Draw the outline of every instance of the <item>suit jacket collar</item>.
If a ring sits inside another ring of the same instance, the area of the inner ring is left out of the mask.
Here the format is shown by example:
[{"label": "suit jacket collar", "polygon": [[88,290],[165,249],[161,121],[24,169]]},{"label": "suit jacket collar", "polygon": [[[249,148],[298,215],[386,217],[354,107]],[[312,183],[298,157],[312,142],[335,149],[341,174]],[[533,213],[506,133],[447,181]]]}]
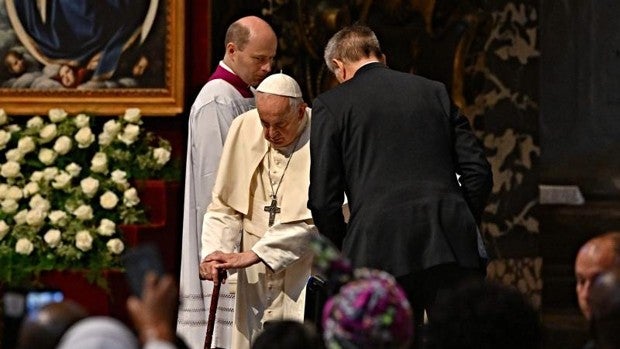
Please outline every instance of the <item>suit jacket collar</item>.
[{"label": "suit jacket collar", "polygon": [[386,68],[386,67],[383,63],[379,62],[371,62],[373,63],[369,63],[362,66],[357,70],[354,76],[355,77],[356,77],[360,74],[362,74],[367,71],[377,68]]}]

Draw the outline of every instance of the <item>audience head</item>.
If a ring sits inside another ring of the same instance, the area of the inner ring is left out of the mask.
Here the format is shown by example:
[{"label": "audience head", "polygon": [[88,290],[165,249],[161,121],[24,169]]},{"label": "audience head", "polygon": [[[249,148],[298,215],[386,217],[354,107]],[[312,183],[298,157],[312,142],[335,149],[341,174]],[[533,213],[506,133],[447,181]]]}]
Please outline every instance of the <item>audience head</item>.
[{"label": "audience head", "polygon": [[590,326],[593,338],[598,349],[616,349],[620,348],[620,312],[620,268],[616,267],[603,273],[596,278],[592,285],[589,296],[589,301],[591,313]]},{"label": "audience head", "polygon": [[436,312],[431,327],[431,342],[439,349],[525,349],[540,348],[542,340],[542,328],[538,314],[527,298],[516,289],[494,282],[467,282],[445,298],[441,299],[436,306]]},{"label": "audience head", "polygon": [[322,349],[324,346],[322,339],[313,326],[310,324],[289,320],[278,320],[280,321],[266,322],[263,332],[261,332],[252,345],[252,349]]},{"label": "audience head", "polygon": [[135,335],[124,325],[119,321],[113,318],[97,316],[98,317],[89,317],[78,322],[69,329],[62,338],[57,348],[60,349],[72,349],[76,348],[85,349],[135,349],[139,348],[139,344]]},{"label": "audience head", "polygon": [[590,307],[588,299],[592,284],[596,277],[605,271],[609,270],[613,267],[620,267],[620,232],[610,232],[595,237],[589,240],[580,248],[575,261],[576,290],[579,306],[586,319],[590,320]]},{"label": "audience head", "polygon": [[360,25],[353,25],[344,28],[337,32],[327,43],[324,54],[324,59],[327,66],[339,82],[345,81],[351,78],[357,69],[356,65],[361,62],[374,61],[384,61],[385,57],[381,50],[379,42],[375,34],[370,28]]},{"label": "audience head", "polygon": [[413,317],[411,308],[404,292],[391,275],[383,271],[367,269],[356,269],[354,273],[354,279],[342,286],[337,294],[328,299],[324,307],[322,323],[324,331],[323,336],[328,348],[407,348],[413,337]]},{"label": "audience head", "polygon": [[257,86],[267,75],[271,69],[277,48],[277,40],[275,32],[267,22],[255,16],[248,16],[240,19],[231,24],[226,32],[225,41],[225,50],[224,63],[229,67],[246,83],[251,86]]},{"label": "audience head", "polygon": [[40,309],[37,313],[25,318],[20,328],[18,335],[18,348],[25,349],[29,348],[46,349],[51,349],[56,347],[64,333],[75,323],[87,317],[87,312],[81,305],[69,300],[61,302],[49,304]]},{"label": "audience head", "polygon": [[303,102],[301,90],[297,82],[291,77],[285,74],[279,73],[270,76],[263,80],[257,88],[256,105],[264,132],[264,138],[268,141],[276,148],[281,148],[292,144],[303,129],[305,125],[305,113],[307,105]]}]

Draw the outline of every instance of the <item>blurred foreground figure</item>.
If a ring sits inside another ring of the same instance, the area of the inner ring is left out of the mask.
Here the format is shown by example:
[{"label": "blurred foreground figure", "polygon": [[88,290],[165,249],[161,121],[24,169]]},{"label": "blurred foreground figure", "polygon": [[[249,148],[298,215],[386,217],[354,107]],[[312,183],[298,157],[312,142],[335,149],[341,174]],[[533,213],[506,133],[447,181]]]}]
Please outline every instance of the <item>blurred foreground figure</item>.
[{"label": "blurred foreground figure", "polygon": [[21,349],[51,349],[56,347],[67,329],[80,320],[86,318],[88,315],[87,311],[80,305],[71,300],[67,300],[57,303],[52,303],[45,306],[38,312],[34,315],[26,318],[20,328],[18,338],[18,348]]},{"label": "blurred foreground figure", "polygon": [[620,268],[615,268],[604,273],[597,277],[592,286],[589,299],[591,313],[590,324],[591,333],[594,341],[594,348],[599,349],[620,349]]}]

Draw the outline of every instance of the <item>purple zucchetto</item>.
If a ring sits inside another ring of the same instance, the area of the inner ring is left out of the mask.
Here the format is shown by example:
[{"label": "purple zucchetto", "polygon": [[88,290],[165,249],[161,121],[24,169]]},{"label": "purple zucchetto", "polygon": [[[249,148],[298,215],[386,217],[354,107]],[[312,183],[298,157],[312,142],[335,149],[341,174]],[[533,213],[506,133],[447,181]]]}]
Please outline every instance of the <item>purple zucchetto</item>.
[{"label": "purple zucchetto", "polygon": [[413,337],[413,317],[411,307],[404,292],[391,275],[383,271],[362,268],[354,271],[354,279],[341,287],[338,293],[329,299],[323,309],[322,323],[324,330],[323,334],[327,347],[335,349],[364,348],[377,348],[381,347],[402,348],[409,344]]}]

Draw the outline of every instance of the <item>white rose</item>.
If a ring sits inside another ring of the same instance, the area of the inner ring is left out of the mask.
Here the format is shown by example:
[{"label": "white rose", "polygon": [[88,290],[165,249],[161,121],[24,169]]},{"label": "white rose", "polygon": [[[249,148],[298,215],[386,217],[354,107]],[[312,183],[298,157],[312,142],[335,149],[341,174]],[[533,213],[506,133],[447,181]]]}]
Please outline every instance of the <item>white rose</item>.
[{"label": "white rose", "polygon": [[15,246],[15,251],[20,254],[25,255],[30,255],[34,249],[34,246],[31,241],[25,238],[20,238],[17,242]]},{"label": "white rose", "polygon": [[46,217],[46,212],[43,211],[39,209],[33,209],[29,211],[28,211],[26,215],[26,223],[31,226],[38,227],[42,225]]},{"label": "white rose", "polygon": [[156,161],[157,164],[162,165],[166,164],[170,159],[171,154],[169,150],[164,148],[159,147],[153,150],[153,156]]},{"label": "white rose", "polygon": [[34,171],[30,177],[30,181],[36,182],[40,182],[44,177],[44,173],[41,171]]},{"label": "white rose", "polygon": [[127,125],[126,125],[122,133],[123,134],[118,135],[118,139],[122,141],[124,143],[128,145],[130,145],[136,141],[140,133],[140,127],[137,125],[133,124],[129,124]]},{"label": "white rose", "polygon": [[40,141],[42,144],[47,143],[54,139],[56,137],[57,133],[57,128],[56,124],[47,124],[41,129],[39,133]]},{"label": "white rose", "polygon": [[39,194],[37,194],[33,196],[29,202],[29,207],[33,209],[39,209],[43,211],[48,212],[51,207],[50,201]]},{"label": "white rose", "polygon": [[97,227],[97,232],[101,235],[105,236],[109,236],[113,235],[116,231],[116,226],[114,222],[108,219],[103,218],[105,219],[102,219],[98,228]]},{"label": "white rose", "polygon": [[92,219],[93,217],[93,210],[91,206],[87,205],[80,205],[73,213],[78,219],[83,221]]},{"label": "white rose", "polygon": [[62,109],[56,108],[49,110],[48,115],[51,121],[55,123],[58,123],[62,121],[66,118],[68,114]]},{"label": "white rose", "polygon": [[44,122],[44,120],[39,116],[35,116],[33,117],[27,121],[26,127],[29,129],[38,129],[43,126]]},{"label": "white rose", "polygon": [[20,162],[23,159],[24,155],[18,148],[16,148],[14,149],[8,150],[5,154],[7,160],[10,161]]},{"label": "white rose", "polygon": [[90,117],[85,114],[81,113],[76,116],[74,121],[76,126],[79,128],[81,128],[89,125],[90,119]]},{"label": "white rose", "polygon": [[106,245],[111,254],[117,254],[117,255],[123,252],[124,248],[124,244],[123,243],[120,239],[116,238],[109,240]]},{"label": "white rose", "polygon": [[82,168],[78,164],[71,162],[73,163],[71,163],[65,167],[65,169],[71,176],[75,177],[79,176],[80,173]]},{"label": "white rose", "polygon": [[50,229],[45,233],[44,238],[45,242],[51,247],[53,248],[57,247],[60,243],[61,239],[61,234],[60,230],[56,229]]},{"label": "white rose", "polygon": [[48,216],[49,219],[51,223],[52,224],[56,226],[62,226],[66,225],[67,221],[67,216],[66,212],[60,210],[56,210],[51,212]]},{"label": "white rose", "polygon": [[46,181],[50,181],[54,179],[58,174],[60,171],[58,168],[54,167],[48,167],[43,170],[43,177]]},{"label": "white rose", "polygon": [[1,175],[6,178],[13,178],[17,177],[20,173],[21,169],[20,164],[14,161],[8,161],[8,162],[1,165],[0,170],[0,175]]},{"label": "white rose", "polygon": [[5,130],[11,133],[15,133],[21,131],[22,129],[19,125],[15,124],[10,124],[5,127]]},{"label": "white rose", "polygon": [[136,123],[140,122],[141,112],[139,108],[128,108],[128,110],[127,108],[123,117],[124,120],[131,123]]},{"label": "white rose", "polygon": [[10,226],[3,220],[0,220],[0,240],[1,240],[7,235],[10,230]]},{"label": "white rose", "polygon": [[75,239],[75,244],[77,248],[85,252],[91,249],[92,247],[92,243],[93,239],[89,232],[86,230],[82,230],[77,233]]},{"label": "white rose", "polygon": [[58,154],[53,150],[48,148],[41,148],[39,152],[38,158],[43,164],[47,165],[51,165],[56,159]]},{"label": "white rose", "polygon": [[114,137],[120,132],[121,128],[121,124],[115,120],[110,120],[105,123],[103,127],[104,133],[106,133],[111,136]]},{"label": "white rose", "polygon": [[18,201],[23,198],[23,190],[20,188],[16,186],[10,186],[7,191],[6,198],[8,199],[12,199]]},{"label": "white rose", "polygon": [[54,180],[52,183],[52,187],[56,189],[64,189],[68,187],[71,183],[72,177],[69,173],[62,171],[54,178]]},{"label": "white rose", "polygon": [[106,146],[111,144],[115,136],[112,136],[111,134],[104,132],[103,132],[99,134],[98,139],[98,144],[102,146]]},{"label": "white rose", "polygon": [[23,189],[23,193],[25,197],[29,197],[39,192],[40,188],[38,183],[36,182],[30,182],[26,184]]},{"label": "white rose", "polygon": [[90,170],[96,173],[106,173],[108,170],[107,166],[108,164],[108,160],[106,154],[102,152],[97,152],[94,156],[91,161],[91,166]]},{"label": "white rose", "polygon": [[24,209],[15,214],[13,218],[14,218],[14,220],[17,225],[21,225],[25,223],[26,223],[26,217],[28,213],[28,210]]},{"label": "white rose", "polygon": [[5,111],[4,109],[0,108],[0,125],[3,125],[7,123],[8,121],[8,116]]},{"label": "white rose", "polygon": [[6,198],[9,189],[9,185],[5,183],[0,183],[0,200],[2,200]]},{"label": "white rose", "polygon": [[131,188],[124,191],[123,200],[124,204],[128,207],[132,207],[138,204],[140,201],[137,191],[135,188]]},{"label": "white rose", "polygon": [[91,127],[83,127],[79,129],[79,130],[75,135],[74,137],[77,143],[78,143],[78,147],[82,149],[87,148],[95,141],[95,136],[92,132],[90,128]]},{"label": "white rose", "polygon": [[68,153],[71,150],[72,146],[72,142],[71,138],[68,137],[63,135],[57,139],[53,147],[54,150],[60,155],[64,155]]},{"label": "white rose", "polygon": [[26,154],[31,152],[36,149],[36,145],[33,138],[29,136],[25,136],[25,137],[19,139],[18,142],[17,148],[24,154]]},{"label": "white rose", "polygon": [[11,133],[8,132],[4,130],[0,130],[0,149],[4,149],[10,140],[11,138]]},{"label": "white rose", "polygon": [[106,191],[103,195],[100,196],[100,205],[105,209],[111,210],[112,209],[116,206],[119,200],[117,196],[117,195],[110,191]]},{"label": "white rose", "polygon": [[111,177],[112,181],[122,187],[124,187],[128,185],[127,177],[127,173],[124,171],[120,170],[116,170],[111,173]]},{"label": "white rose", "polygon": [[99,187],[99,181],[96,179],[91,177],[87,177],[80,182],[80,186],[82,191],[87,197],[92,198],[96,193]]},{"label": "white rose", "polygon": [[17,201],[10,199],[4,199],[0,204],[2,211],[8,214],[12,214],[13,213],[17,210],[19,206],[17,202]]}]

